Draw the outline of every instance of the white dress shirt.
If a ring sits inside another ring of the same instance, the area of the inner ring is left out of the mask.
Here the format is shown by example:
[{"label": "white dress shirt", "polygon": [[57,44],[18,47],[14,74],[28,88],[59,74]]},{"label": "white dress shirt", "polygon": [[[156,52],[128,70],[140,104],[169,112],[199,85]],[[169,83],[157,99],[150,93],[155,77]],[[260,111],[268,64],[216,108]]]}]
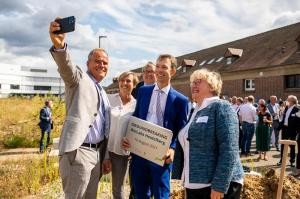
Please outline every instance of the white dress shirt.
[{"label": "white dress shirt", "polygon": [[124,105],[123,104],[121,99],[119,93],[115,94],[108,94],[108,98],[111,106],[111,119],[109,136],[108,143],[108,151],[112,152],[119,155],[129,155],[129,152],[125,151],[121,148],[121,141],[124,136],[125,136],[129,120],[135,109],[136,104],[136,100],[131,96],[131,101]]},{"label": "white dress shirt", "polygon": [[241,118],[242,122],[255,123],[257,116],[256,112],[256,108],[250,103],[249,103],[242,105],[240,108],[239,112],[239,116],[241,116]]},{"label": "white dress shirt", "polygon": [[214,102],[220,98],[218,96],[214,96],[216,97],[205,98],[202,103],[201,107],[198,106],[200,105],[196,105],[195,109],[187,125],[180,131],[178,135],[178,139],[183,149],[184,153],[184,166],[181,178],[183,186],[186,188],[193,189],[199,189],[207,187],[208,187],[212,184],[192,183],[190,183],[189,180],[189,141],[187,140],[188,136],[188,131],[191,124],[194,119],[194,118],[198,111],[199,111],[205,108],[210,104]]},{"label": "white dress shirt", "polygon": [[162,110],[164,114],[165,110],[166,104],[168,94],[170,89],[170,84],[167,86],[161,89],[160,90],[156,83],[155,86],[153,90],[149,106],[147,115],[146,120],[152,123],[157,124],[158,120],[157,122],[156,110],[157,98],[158,92],[159,90],[164,91],[161,93],[160,100],[161,110]]},{"label": "white dress shirt", "polygon": [[287,126],[288,126],[288,119],[292,110],[293,109],[295,105],[294,105],[290,107],[289,107],[286,113],[284,120],[284,125]]}]

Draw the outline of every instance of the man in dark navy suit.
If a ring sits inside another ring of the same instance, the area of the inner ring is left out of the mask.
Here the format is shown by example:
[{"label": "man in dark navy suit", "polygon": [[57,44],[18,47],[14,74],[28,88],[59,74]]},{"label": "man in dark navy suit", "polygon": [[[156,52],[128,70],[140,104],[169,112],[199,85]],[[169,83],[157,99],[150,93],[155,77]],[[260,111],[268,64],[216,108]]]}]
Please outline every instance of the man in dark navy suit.
[{"label": "man in dark navy suit", "polygon": [[51,109],[53,105],[53,103],[51,100],[47,100],[46,102],[45,100],[45,105],[40,111],[40,120],[39,125],[41,129],[40,149],[40,153],[43,153],[44,151],[44,141],[43,143],[45,133],[47,133],[47,142],[46,147],[48,146],[50,141],[50,137],[51,129],[53,128],[53,124],[52,115]]},{"label": "man in dark navy suit", "polygon": [[[282,129],[282,137],[280,137],[284,140],[291,140],[296,141],[297,134],[299,130],[300,126],[300,119],[296,114],[299,110],[298,106],[297,108],[298,101],[297,97],[293,95],[289,95],[287,99],[287,106],[284,111],[283,115],[283,119],[280,124],[280,128]],[[295,164],[295,146],[291,145],[290,146],[290,165],[291,167],[295,167],[294,162]],[[281,145],[281,158],[278,164],[276,165],[281,165],[282,161],[283,151],[283,145]]]},{"label": "man in dark navy suit", "polygon": [[[132,154],[132,161],[131,165],[132,179],[135,192],[135,198],[140,199],[149,199],[152,193],[155,199],[168,199],[170,192],[170,174],[174,157],[174,152],[176,145],[177,136],[180,129],[183,128],[187,121],[188,103],[188,99],[170,86],[171,77],[175,75],[177,63],[176,58],[167,54],[159,56],[156,62],[155,75],[157,79],[157,84],[150,86],[143,86],[139,88],[137,99],[136,108],[133,116],[140,118],[168,129],[173,132],[172,140],[166,155],[163,158],[165,161],[164,167],[149,161],[138,155]],[[130,144],[125,137],[122,143],[124,149],[130,148]]]}]

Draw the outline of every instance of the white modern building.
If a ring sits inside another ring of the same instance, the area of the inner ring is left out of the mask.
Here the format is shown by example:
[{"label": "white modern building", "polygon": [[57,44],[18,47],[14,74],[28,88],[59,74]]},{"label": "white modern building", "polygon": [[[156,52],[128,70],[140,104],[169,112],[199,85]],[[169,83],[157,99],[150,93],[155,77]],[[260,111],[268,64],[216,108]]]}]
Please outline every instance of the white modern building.
[{"label": "white modern building", "polygon": [[6,97],[14,95],[43,95],[47,94],[56,95],[61,95],[64,91],[64,84],[57,71],[56,68],[40,68],[34,67],[13,65],[0,63],[0,98]]}]

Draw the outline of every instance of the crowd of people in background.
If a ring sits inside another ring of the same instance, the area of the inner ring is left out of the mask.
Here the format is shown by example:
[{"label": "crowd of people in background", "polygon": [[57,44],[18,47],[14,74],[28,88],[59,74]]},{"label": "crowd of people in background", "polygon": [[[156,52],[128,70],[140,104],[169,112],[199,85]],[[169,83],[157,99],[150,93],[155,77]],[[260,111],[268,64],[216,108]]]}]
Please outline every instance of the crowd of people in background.
[{"label": "crowd of people in background", "polygon": [[[282,139],[297,141],[297,146],[299,146],[300,141],[300,126],[299,122],[300,108],[297,97],[293,95],[289,95],[286,99],[278,98],[274,95],[270,96],[268,100],[262,99],[255,100],[253,96],[251,95],[243,98],[235,96],[228,98],[232,108],[238,116],[239,120],[239,145],[241,153],[239,154],[242,156],[251,156],[255,155],[250,150],[253,143],[252,141],[255,134],[256,141],[255,139],[256,150],[254,153],[258,154],[257,160],[268,160],[268,151],[273,148],[280,152],[280,159],[277,165],[280,166],[282,162],[283,145],[279,146],[279,140]],[[300,176],[300,160],[299,147],[298,148],[298,153],[296,158],[295,146],[290,146],[290,157],[289,162],[291,167],[296,167],[295,172],[291,175]]]}]

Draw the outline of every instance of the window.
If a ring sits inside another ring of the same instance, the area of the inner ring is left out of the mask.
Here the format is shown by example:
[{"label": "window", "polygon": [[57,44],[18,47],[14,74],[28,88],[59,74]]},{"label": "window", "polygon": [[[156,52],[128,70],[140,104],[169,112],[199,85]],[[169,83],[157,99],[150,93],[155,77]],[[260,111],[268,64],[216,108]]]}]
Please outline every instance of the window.
[{"label": "window", "polygon": [[223,56],[221,57],[217,60],[215,61],[218,62],[222,61],[224,57]]},{"label": "window", "polygon": [[186,71],[186,67],[185,65],[182,69],[182,72],[185,73]]},{"label": "window", "polygon": [[210,64],[214,62],[215,60],[215,58],[211,59],[207,64]]},{"label": "window", "polygon": [[203,66],[206,62],[206,60],[202,61],[199,65],[199,66]]},{"label": "window", "polygon": [[50,91],[51,90],[51,86],[34,86],[34,90],[41,90]]},{"label": "window", "polygon": [[300,74],[296,74],[298,75],[289,75],[285,76],[285,82],[286,88],[300,88]]},{"label": "window", "polygon": [[45,69],[30,69],[30,72],[38,72],[47,73],[47,70]]},{"label": "window", "polygon": [[228,65],[232,63],[232,57],[228,57],[226,60],[226,64]]},{"label": "window", "polygon": [[16,89],[14,90],[20,89],[20,85],[11,84],[10,87],[10,89]]},{"label": "window", "polygon": [[255,80],[253,79],[245,79],[244,81],[245,87],[245,91],[254,91],[255,89]]},{"label": "window", "polygon": [[227,57],[226,60],[226,64],[229,65],[236,61],[239,57],[237,56],[230,56],[232,57]]}]

